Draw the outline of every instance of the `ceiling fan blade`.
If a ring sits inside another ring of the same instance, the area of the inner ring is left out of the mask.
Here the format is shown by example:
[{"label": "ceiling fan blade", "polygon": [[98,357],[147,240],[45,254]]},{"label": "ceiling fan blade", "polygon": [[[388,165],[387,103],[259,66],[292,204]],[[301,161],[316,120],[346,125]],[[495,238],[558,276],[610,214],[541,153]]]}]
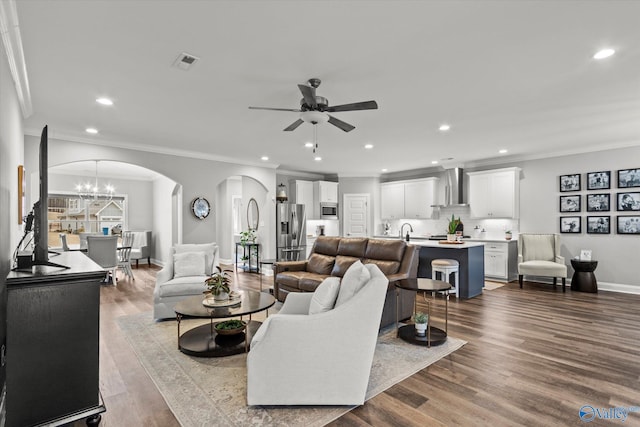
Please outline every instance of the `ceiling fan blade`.
[{"label": "ceiling fan blade", "polygon": [[261,107],[254,107],[250,106],[249,109],[262,110],[282,111],[293,112],[301,112],[301,110],[299,109],[291,109],[281,108]]},{"label": "ceiling fan blade", "polygon": [[305,122],[301,119],[299,119],[297,120],[286,128],[285,127],[284,131],[292,131],[296,129],[298,127]]},{"label": "ceiling fan blade", "polygon": [[369,110],[378,108],[376,101],[370,101],[360,102],[327,107],[325,111],[328,112],[355,111],[353,110]]},{"label": "ceiling fan blade", "polygon": [[298,86],[304,98],[306,104],[312,108],[316,108],[318,106],[317,105],[315,97],[315,89],[309,86],[298,84]]},{"label": "ceiling fan blade", "polygon": [[356,128],[353,126],[330,115],[329,114],[329,118],[328,122],[341,129],[346,132],[348,132]]}]

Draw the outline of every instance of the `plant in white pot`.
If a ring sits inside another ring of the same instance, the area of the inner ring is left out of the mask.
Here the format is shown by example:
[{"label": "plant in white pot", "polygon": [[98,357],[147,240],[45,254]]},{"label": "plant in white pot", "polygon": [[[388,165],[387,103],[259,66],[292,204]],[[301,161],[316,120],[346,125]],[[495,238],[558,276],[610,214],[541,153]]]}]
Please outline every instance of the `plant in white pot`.
[{"label": "plant in white pot", "polygon": [[426,336],[426,332],[428,320],[428,315],[422,312],[416,312],[413,317],[414,322],[416,331],[416,335],[422,337]]},{"label": "plant in white pot", "polygon": [[511,240],[512,238],[512,234],[511,230],[506,230],[505,233],[505,239],[507,240]]},{"label": "plant in white pot", "polygon": [[456,239],[456,232],[458,227],[460,223],[460,218],[455,219],[457,218],[452,214],[451,218],[449,221],[447,229],[447,241],[455,241]]},{"label": "plant in white pot", "polygon": [[227,270],[223,270],[217,265],[217,272],[212,273],[212,275],[205,280],[205,284],[209,289],[204,293],[210,293],[213,297],[215,301],[225,301],[229,299],[230,287],[230,277]]}]

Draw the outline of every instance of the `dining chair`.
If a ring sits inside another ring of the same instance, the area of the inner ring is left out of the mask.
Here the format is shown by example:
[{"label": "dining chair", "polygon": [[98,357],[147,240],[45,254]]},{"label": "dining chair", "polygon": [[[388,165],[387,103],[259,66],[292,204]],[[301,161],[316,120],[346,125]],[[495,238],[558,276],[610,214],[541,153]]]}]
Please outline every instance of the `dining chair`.
[{"label": "dining chair", "polygon": [[130,258],[133,240],[133,233],[129,231],[124,231],[126,232],[122,232],[122,240],[121,245],[118,249],[118,268],[122,270],[125,274],[125,275],[133,280],[135,280],[132,270]]},{"label": "dining chair", "polygon": [[64,233],[60,233],[59,235],[61,243],[62,249],[64,251],[68,251],[70,250],[68,246],[67,239],[66,240],[67,235]]},{"label": "dining chair", "polygon": [[90,236],[105,236],[101,233],[91,232],[80,232],[79,235],[80,245],[80,249],[87,249],[88,246],[87,239]]},{"label": "dining chair", "polygon": [[117,245],[118,236],[105,236],[91,235],[87,237],[87,255],[90,258],[108,272],[104,282],[109,282],[109,272],[111,275],[113,284],[116,285],[116,271],[118,266]]}]

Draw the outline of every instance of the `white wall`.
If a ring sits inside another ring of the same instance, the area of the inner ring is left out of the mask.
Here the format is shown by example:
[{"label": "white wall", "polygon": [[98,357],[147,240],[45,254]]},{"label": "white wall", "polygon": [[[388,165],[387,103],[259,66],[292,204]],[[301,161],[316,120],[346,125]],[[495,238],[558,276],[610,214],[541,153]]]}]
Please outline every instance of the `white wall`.
[{"label": "white wall", "polygon": [[[121,148],[73,142],[54,138],[55,129],[49,128],[49,166],[72,162],[99,159],[126,162],[153,170],[183,186],[183,205],[181,209],[183,216],[183,243],[203,243],[217,241],[216,221],[211,215],[205,220],[197,220],[190,212],[191,201],[199,195],[210,200],[216,200],[217,185],[230,176],[239,175],[254,178],[268,189],[268,199],[275,198],[275,169],[245,165],[140,151]],[[36,152],[39,139],[28,135],[25,139],[25,164],[29,170],[37,169],[38,160]],[[264,243],[266,247],[275,247],[275,233],[269,233]],[[273,224],[266,223],[266,227],[273,227]]]},{"label": "white wall", "polygon": [[149,206],[153,206],[152,212],[152,219],[139,227],[131,229],[144,230],[152,230],[152,239],[153,251],[152,258],[159,261],[169,259],[170,250],[174,243],[173,241],[174,231],[173,229],[174,223],[172,216],[172,196],[176,183],[168,178],[161,176],[154,180],[152,184],[153,192],[152,202]]}]

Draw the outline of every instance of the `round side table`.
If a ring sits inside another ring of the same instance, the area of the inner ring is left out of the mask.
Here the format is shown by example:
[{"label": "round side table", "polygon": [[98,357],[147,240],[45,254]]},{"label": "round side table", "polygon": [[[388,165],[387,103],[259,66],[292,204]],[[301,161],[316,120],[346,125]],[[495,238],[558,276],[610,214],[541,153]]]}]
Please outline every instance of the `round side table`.
[{"label": "round side table", "polygon": [[597,261],[583,261],[575,259],[571,259],[571,264],[574,269],[574,273],[571,282],[571,290],[574,291],[597,293],[597,282],[594,273],[598,263]]}]

